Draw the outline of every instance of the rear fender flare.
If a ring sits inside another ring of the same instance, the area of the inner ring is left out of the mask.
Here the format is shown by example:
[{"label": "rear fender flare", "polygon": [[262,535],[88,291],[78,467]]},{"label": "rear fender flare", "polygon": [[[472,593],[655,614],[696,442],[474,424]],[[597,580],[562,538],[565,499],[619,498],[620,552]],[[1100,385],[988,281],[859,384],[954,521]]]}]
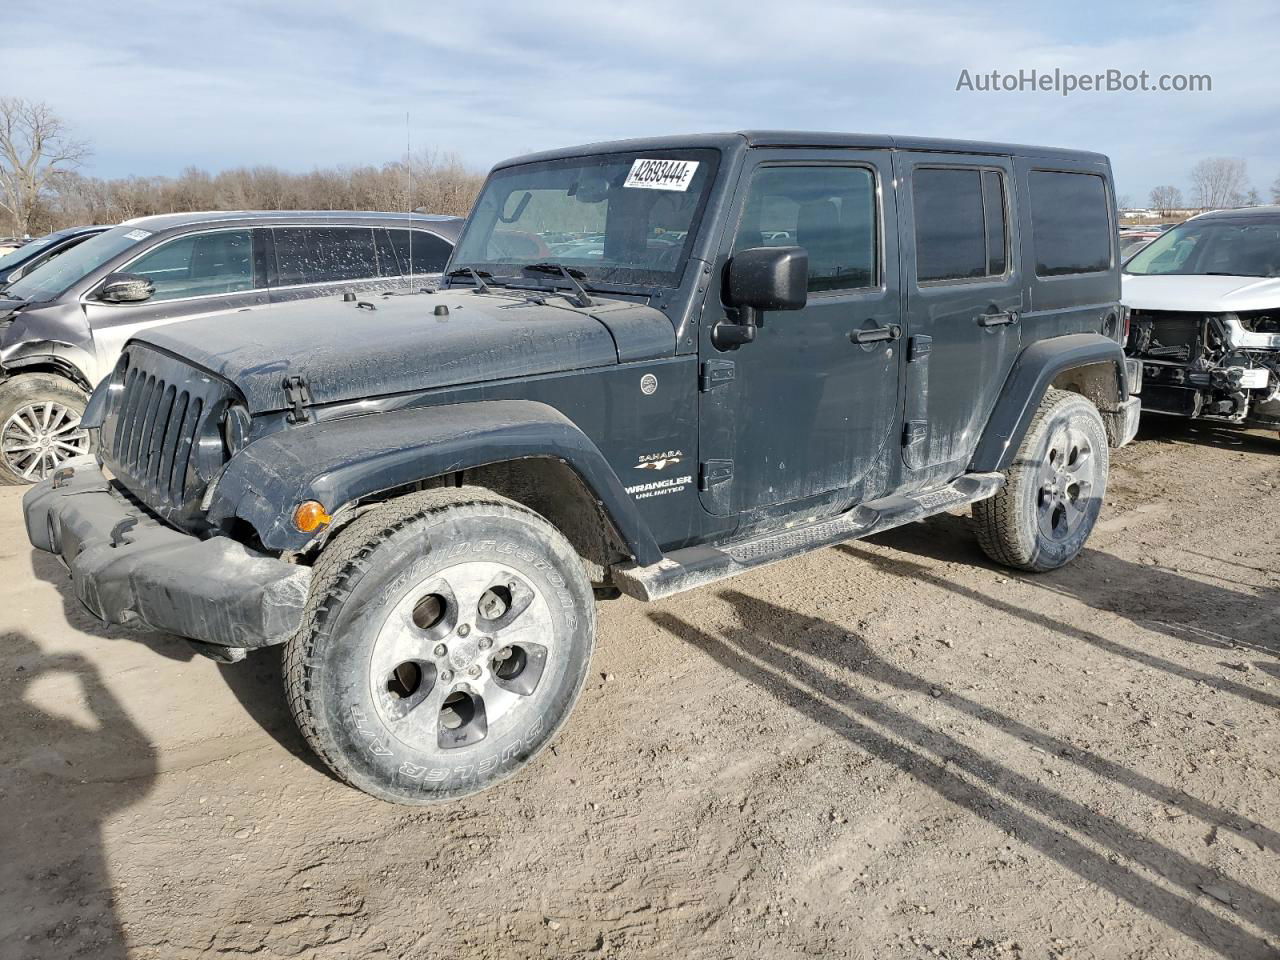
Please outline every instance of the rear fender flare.
[{"label": "rear fender flare", "polygon": [[1031,344],[1019,354],[1003,386],[974,454],[970,469],[977,472],[990,472],[1007,470],[1047,390],[1060,375],[1069,370],[1102,363],[1112,365],[1115,370],[1118,403],[1128,399],[1123,350],[1116,341],[1100,334],[1082,333],[1044,339]]},{"label": "rear fender flare", "polygon": [[252,524],[264,546],[273,551],[298,551],[307,547],[315,535],[297,531],[290,520],[297,503],[316,499],[331,513],[371,495],[468,469],[535,457],[558,459],[572,468],[599,503],[621,540],[639,564],[657,563],[662,553],[634,503],[596,445],[563,413],[543,403],[521,400],[499,400],[413,408],[319,422],[274,433],[253,442],[230,461],[217,480],[209,500],[209,519],[216,524],[236,517]]}]

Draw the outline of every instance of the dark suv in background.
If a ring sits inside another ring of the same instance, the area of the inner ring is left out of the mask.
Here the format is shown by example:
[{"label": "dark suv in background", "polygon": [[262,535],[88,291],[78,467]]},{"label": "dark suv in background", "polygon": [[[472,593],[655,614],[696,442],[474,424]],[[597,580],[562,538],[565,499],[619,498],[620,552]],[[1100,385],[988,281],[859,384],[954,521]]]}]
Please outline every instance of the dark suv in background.
[{"label": "dark suv in background", "polygon": [[88,393],[112,369],[126,340],[145,329],[222,311],[260,308],[280,302],[397,286],[414,289],[437,282],[463,224],[460,218],[412,214],[283,211],[189,213],[137,218],[98,234],[11,284],[0,296],[0,483],[25,483],[48,475],[68,458],[87,451],[87,438],[78,425]]}]

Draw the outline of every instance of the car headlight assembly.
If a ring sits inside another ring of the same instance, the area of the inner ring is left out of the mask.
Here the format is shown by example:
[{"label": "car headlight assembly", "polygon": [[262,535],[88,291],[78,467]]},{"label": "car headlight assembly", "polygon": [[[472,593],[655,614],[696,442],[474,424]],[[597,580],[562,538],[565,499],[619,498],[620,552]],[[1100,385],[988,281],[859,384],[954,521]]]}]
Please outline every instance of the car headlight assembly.
[{"label": "car headlight assembly", "polygon": [[227,408],[222,420],[222,435],[225,448],[228,458],[233,457],[248,444],[252,420],[247,408],[238,404],[233,404]]}]

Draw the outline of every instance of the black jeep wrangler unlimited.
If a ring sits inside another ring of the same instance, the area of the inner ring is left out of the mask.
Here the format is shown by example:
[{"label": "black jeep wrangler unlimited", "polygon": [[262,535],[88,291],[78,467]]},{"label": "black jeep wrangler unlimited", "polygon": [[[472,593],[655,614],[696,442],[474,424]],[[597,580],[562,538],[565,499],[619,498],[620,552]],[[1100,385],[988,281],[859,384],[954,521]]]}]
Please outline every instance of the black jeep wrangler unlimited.
[{"label": "black jeep wrangler unlimited", "polygon": [[1138,404],[1124,359],[1112,181],[1106,157],[1063,150],[869,136],[756,132],[601,144],[520,158],[492,170],[439,292],[304,302],[186,322],[136,336],[85,412],[102,464],[81,461],[29,491],[24,506],[31,543],[65,559],[78,597],[99,619],[175,632],[222,660],[283,643],[288,699],[307,741],[344,781],[385,800],[416,803],[460,796],[499,781],[533,757],[563,724],[583,684],[595,639],[594,600],[622,593],[650,601],[809,550],[971,503],[979,543],[995,560],[1032,572],[1059,567],[1080,552],[1104,501],[1109,448],[1134,436]]}]

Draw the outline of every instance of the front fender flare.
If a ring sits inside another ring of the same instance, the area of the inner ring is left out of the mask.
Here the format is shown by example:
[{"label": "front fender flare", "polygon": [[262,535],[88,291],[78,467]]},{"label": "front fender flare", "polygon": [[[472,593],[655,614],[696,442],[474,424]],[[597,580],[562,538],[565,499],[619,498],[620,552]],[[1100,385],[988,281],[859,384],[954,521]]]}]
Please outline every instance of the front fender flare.
[{"label": "front fender flare", "polygon": [[558,458],[572,468],[600,503],[626,547],[641,565],[656,563],[662,554],[632,499],[596,445],[566,416],[549,405],[526,400],[497,400],[412,408],[319,422],[274,433],[252,443],[231,460],[217,480],[209,504],[209,519],[215,523],[237,517],[251,524],[269,550],[296,551],[306,547],[314,535],[297,532],[290,520],[296,504],[317,499],[330,513],[370,495],[461,470],[534,457]]},{"label": "front fender flare", "polygon": [[1031,344],[1019,354],[1006,380],[976,449],[970,469],[977,472],[993,472],[1007,470],[1048,388],[1061,373],[1076,368],[1101,363],[1114,363],[1120,402],[1128,399],[1123,350],[1117,342],[1100,334],[1082,333],[1044,339]]}]

